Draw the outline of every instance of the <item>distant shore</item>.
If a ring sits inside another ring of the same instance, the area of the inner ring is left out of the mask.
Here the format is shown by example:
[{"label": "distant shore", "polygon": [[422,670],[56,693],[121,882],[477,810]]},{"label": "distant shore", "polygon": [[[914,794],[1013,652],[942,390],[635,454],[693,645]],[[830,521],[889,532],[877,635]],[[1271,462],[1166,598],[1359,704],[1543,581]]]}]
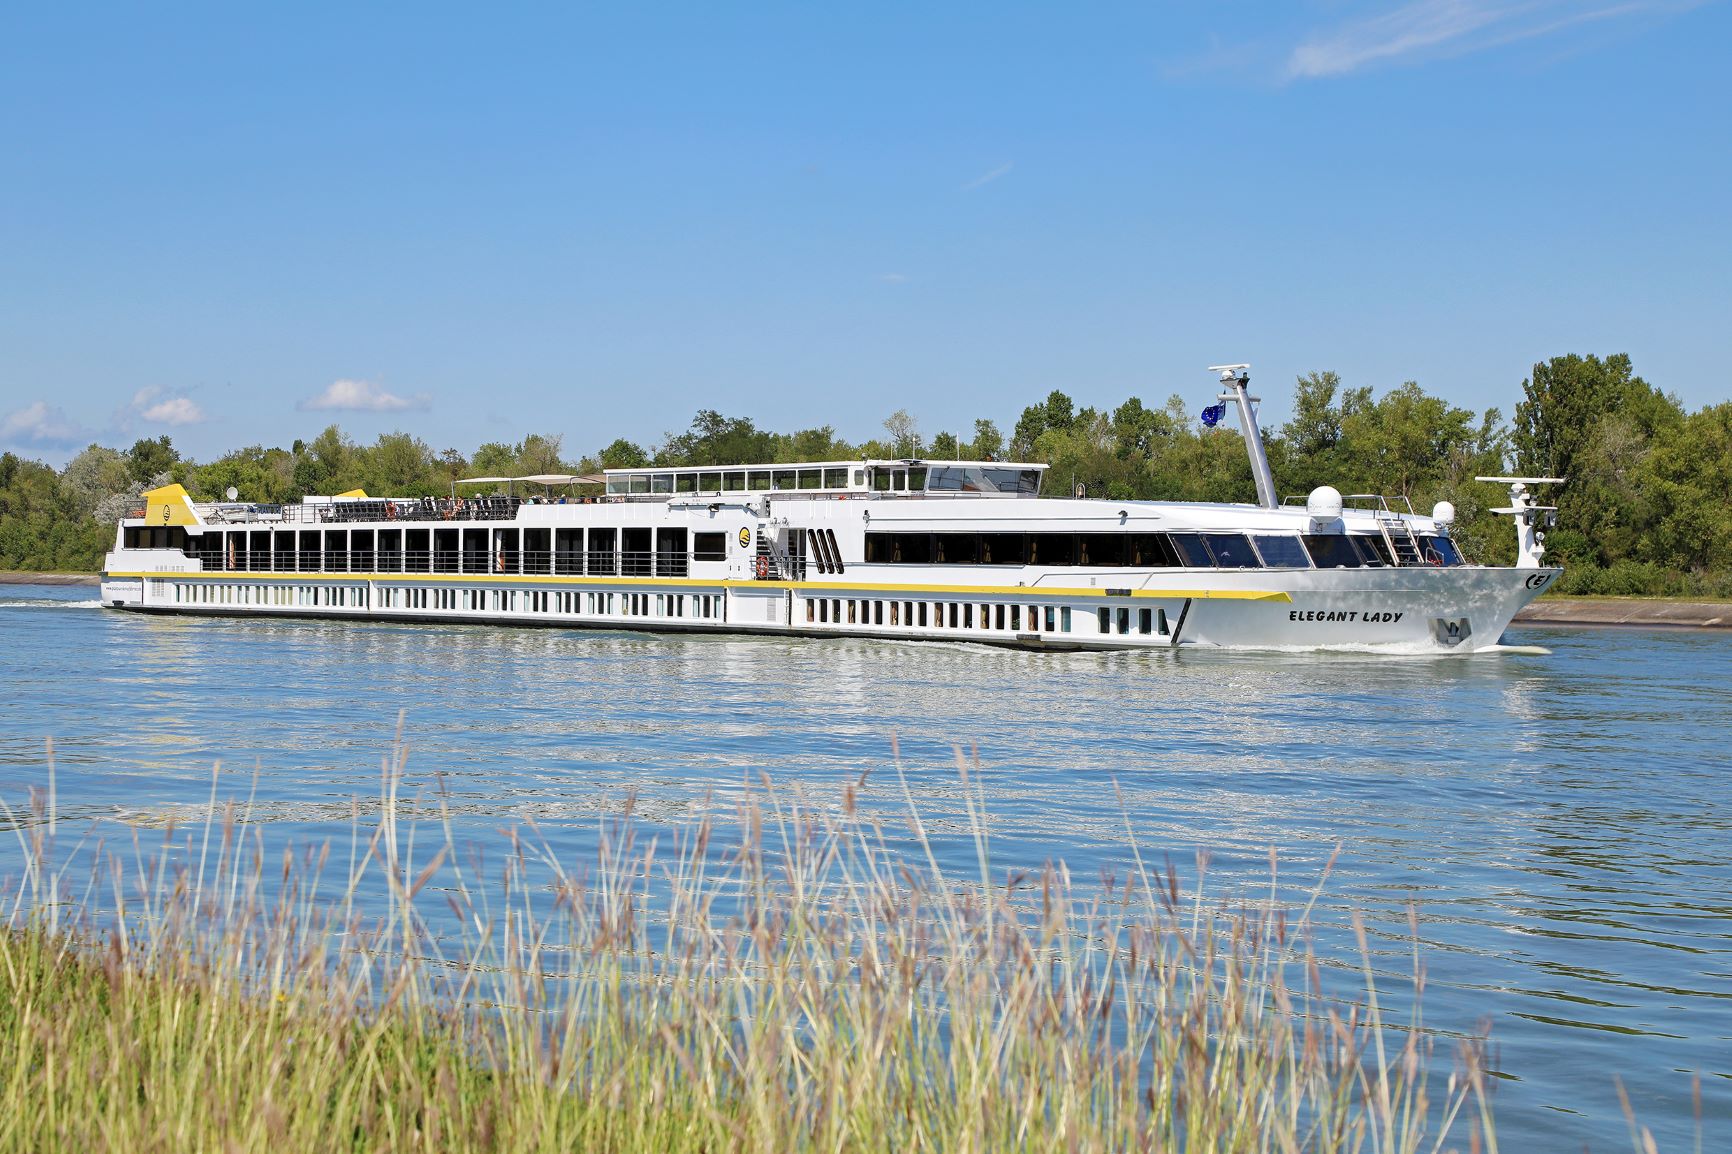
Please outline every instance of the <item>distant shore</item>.
[{"label": "distant shore", "polygon": [[[1515,616],[1518,624],[1696,628],[1732,629],[1732,602],[1724,602],[1612,597],[1580,598],[1549,597],[1533,602]],[[93,574],[67,574],[0,571],[0,585],[96,586],[100,578]]]},{"label": "distant shore", "polygon": [[1540,598],[1518,612],[1514,620],[1519,624],[1697,628],[1732,629],[1732,602],[1676,600],[1659,598],[1611,597],[1572,598]]},{"label": "distant shore", "polygon": [[23,571],[0,571],[0,585],[88,586],[100,585],[100,578],[94,574],[43,573]]}]

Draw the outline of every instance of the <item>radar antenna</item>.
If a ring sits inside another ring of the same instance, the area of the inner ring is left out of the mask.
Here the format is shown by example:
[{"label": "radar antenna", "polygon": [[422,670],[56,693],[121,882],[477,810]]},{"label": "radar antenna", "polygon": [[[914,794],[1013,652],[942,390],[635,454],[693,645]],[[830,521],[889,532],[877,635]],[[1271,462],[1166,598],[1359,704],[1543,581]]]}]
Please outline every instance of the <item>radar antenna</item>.
[{"label": "radar antenna", "polygon": [[1545,531],[1556,522],[1556,506],[1537,504],[1529,489],[1531,485],[1562,485],[1567,478],[1555,477],[1477,476],[1476,481],[1509,485],[1511,505],[1490,510],[1494,514],[1511,516],[1516,530],[1518,546],[1516,568],[1535,569],[1543,567]]}]

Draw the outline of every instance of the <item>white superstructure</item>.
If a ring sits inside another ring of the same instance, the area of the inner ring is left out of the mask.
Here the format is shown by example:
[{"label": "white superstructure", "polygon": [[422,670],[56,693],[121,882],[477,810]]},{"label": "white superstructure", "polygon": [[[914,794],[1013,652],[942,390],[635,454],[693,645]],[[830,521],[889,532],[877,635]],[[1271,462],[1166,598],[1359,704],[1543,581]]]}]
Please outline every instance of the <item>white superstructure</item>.
[{"label": "white superstructure", "polygon": [[[148,492],[144,509],[122,521],[103,573],[102,600],[109,607],[158,612],[444,621],[564,627],[891,637],[1079,649],[1189,646],[1438,648],[1468,651],[1494,644],[1516,611],[1544,589],[1559,570],[1541,567],[1535,506],[1522,489],[1511,508],[1524,547],[1518,568],[1469,565],[1450,539],[1446,504],[1423,517],[1380,498],[1346,498],[1325,486],[1300,503],[1276,504],[1243,367],[1224,370],[1222,401],[1237,401],[1258,481],[1258,506],[1041,497],[1042,464],[905,460],[609,470],[597,496],[379,499],[358,492],[282,506],[193,502],[178,485]],[[484,479],[531,481],[550,492],[578,477]]]}]

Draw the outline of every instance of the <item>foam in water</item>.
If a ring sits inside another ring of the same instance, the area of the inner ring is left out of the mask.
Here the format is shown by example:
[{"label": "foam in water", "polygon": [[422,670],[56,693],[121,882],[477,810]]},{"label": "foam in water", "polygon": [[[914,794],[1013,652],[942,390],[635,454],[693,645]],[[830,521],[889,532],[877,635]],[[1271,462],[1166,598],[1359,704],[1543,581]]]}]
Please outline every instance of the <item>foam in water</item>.
[{"label": "foam in water", "polygon": [[81,609],[102,608],[101,599],[66,600],[47,598],[0,598],[0,609],[18,608]]}]

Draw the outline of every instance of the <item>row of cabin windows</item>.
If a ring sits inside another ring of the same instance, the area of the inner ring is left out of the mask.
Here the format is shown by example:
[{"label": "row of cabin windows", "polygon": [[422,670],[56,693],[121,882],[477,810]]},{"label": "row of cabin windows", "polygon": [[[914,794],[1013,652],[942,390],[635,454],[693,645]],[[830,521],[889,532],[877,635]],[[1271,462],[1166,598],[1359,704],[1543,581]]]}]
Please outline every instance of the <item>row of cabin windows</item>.
[{"label": "row of cabin windows", "polygon": [[[1209,533],[867,532],[864,559],[869,563],[1022,565],[1149,568],[1351,568],[1394,565],[1387,542],[1380,536]],[[1417,538],[1422,558],[1435,565],[1464,564],[1449,537],[1423,536]]]},{"label": "row of cabin windows", "polygon": [[[455,589],[404,587],[385,587],[375,590],[376,609],[426,609],[462,612],[511,612],[643,616],[674,618],[725,619],[723,596],[712,594],[629,594],[527,590]],[[367,608],[367,589],[362,586],[321,585],[313,586],[220,584],[201,582],[170,582],[164,591],[175,604],[220,606],[225,605],[290,608]]]},{"label": "row of cabin windows", "polygon": [[289,608],[310,607],[335,608],[366,608],[366,589],[358,586],[328,586],[244,585],[171,582],[166,591],[173,603],[193,605],[229,605]]},{"label": "row of cabin windows", "polygon": [[[1072,632],[1072,609],[1068,606],[1044,606],[1010,603],[935,602],[837,598],[805,598],[805,622],[815,625],[855,625],[918,628],[943,628],[1016,633],[1027,632]],[[1160,619],[1165,633],[1164,611]]]},{"label": "row of cabin windows", "polygon": [[[421,572],[592,575],[687,576],[691,562],[726,561],[728,534],[721,532],[689,532],[685,528],[525,529],[454,528],[209,531],[190,536],[178,528],[127,527],[128,541],[149,542],[128,546],[143,548],[182,548],[208,570],[307,572]],[[180,533],[181,546],[170,544],[169,533]]]}]

